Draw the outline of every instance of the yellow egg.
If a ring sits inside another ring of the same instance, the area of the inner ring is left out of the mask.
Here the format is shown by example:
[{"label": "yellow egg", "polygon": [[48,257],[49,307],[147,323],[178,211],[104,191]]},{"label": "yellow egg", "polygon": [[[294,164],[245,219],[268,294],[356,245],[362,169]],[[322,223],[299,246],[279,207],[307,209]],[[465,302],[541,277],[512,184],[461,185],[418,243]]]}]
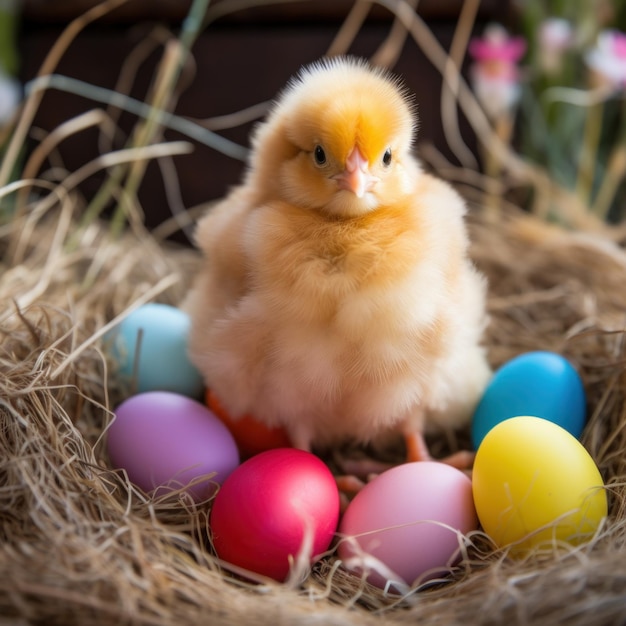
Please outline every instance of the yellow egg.
[{"label": "yellow egg", "polygon": [[532,548],[561,541],[576,544],[584,542],[592,536],[607,513],[607,496],[600,473],[592,458],[579,441],[561,427],[549,421],[535,417],[522,416],[509,419],[497,425],[486,435],[477,452],[472,477],[475,506],[483,529],[500,547],[512,544],[511,555],[522,556]]}]

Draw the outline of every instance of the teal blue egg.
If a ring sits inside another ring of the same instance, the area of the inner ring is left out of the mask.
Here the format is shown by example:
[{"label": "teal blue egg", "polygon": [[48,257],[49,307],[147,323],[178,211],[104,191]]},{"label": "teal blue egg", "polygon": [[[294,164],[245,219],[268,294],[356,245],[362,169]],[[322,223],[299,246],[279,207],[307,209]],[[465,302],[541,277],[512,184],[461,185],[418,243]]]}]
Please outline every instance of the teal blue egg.
[{"label": "teal blue egg", "polygon": [[141,393],[149,391],[168,391],[199,399],[203,390],[202,376],[188,358],[187,351],[190,323],[190,317],[184,312],[167,304],[151,303],[138,308],[121,321],[111,334],[113,356],[119,367],[116,373],[129,386],[132,393]]},{"label": "teal blue egg", "polygon": [[586,397],[582,381],[578,373],[568,360],[556,353],[545,351],[536,351],[519,355],[503,365],[494,375],[486,389],[472,419],[472,435],[473,445],[477,449],[485,436],[494,426],[507,419],[519,416],[534,416],[548,420],[562,427],[575,437],[579,438],[585,425],[586,413]]}]

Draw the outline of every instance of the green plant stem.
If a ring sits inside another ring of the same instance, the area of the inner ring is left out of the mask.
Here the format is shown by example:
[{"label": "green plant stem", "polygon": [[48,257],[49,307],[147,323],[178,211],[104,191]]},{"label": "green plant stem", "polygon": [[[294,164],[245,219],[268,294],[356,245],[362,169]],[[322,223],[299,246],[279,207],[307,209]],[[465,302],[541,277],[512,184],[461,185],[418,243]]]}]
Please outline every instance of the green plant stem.
[{"label": "green plant stem", "polygon": [[[487,182],[485,198],[485,207],[488,218],[495,219],[499,212],[501,201],[501,186],[499,180],[503,170],[503,163],[495,153],[487,149],[484,155],[484,166]],[[511,114],[507,113],[494,120],[494,130],[499,139],[505,144],[509,144],[512,135],[513,123]]]},{"label": "green plant stem", "polygon": [[602,126],[604,107],[603,103],[595,103],[590,106],[585,122],[583,141],[580,153],[580,158],[576,181],[576,194],[580,199],[583,205],[590,207],[594,180],[595,168]]},{"label": "green plant stem", "polygon": [[[121,93],[66,76],[57,74],[51,74],[43,77],[36,78],[25,85],[25,91],[29,97],[31,93],[51,89],[56,89],[121,109],[142,118],[148,118],[153,111],[153,107],[148,104]],[[231,141],[191,120],[184,118],[163,110],[155,111],[158,116],[160,125],[176,131],[194,140],[231,158],[242,161],[247,159],[248,151],[246,147]]]},{"label": "green plant stem", "polygon": [[599,189],[592,208],[593,213],[603,220],[606,220],[617,192],[626,177],[626,96],[622,101],[622,106],[620,126],[617,142],[613,148],[609,157],[606,172]]}]

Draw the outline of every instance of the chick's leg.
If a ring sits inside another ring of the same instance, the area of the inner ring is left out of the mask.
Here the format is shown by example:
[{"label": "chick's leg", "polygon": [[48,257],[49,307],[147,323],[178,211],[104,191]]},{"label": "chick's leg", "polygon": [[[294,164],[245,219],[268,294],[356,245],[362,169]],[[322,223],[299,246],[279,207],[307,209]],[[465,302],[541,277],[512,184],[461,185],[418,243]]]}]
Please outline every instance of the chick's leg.
[{"label": "chick's leg", "polygon": [[343,474],[335,476],[335,481],[339,490],[344,494],[353,494],[357,493],[365,486],[365,482],[353,474]]},{"label": "chick's leg", "polygon": [[414,430],[404,434],[407,452],[407,462],[422,461],[431,461],[436,460],[461,470],[468,470],[472,466],[475,454],[469,451],[460,451],[441,459],[433,459],[429,451],[422,432],[418,430]]}]

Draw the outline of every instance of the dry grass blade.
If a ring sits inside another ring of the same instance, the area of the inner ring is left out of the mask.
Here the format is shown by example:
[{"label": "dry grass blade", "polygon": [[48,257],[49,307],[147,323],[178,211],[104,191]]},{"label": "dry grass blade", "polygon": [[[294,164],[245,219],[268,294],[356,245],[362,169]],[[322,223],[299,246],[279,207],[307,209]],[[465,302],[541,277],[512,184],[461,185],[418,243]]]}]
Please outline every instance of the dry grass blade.
[{"label": "dry grass blade", "polygon": [[[129,0],[107,0],[93,7],[83,15],[72,21],[58,39],[47,57],[39,72],[39,76],[50,74],[54,69],[67,48],[78,34],[90,23],[98,19],[107,13],[127,2]],[[0,171],[0,187],[7,183],[11,170],[11,166],[17,159],[20,150],[24,142],[43,94],[34,92],[26,101],[23,112],[7,149]]]}]

